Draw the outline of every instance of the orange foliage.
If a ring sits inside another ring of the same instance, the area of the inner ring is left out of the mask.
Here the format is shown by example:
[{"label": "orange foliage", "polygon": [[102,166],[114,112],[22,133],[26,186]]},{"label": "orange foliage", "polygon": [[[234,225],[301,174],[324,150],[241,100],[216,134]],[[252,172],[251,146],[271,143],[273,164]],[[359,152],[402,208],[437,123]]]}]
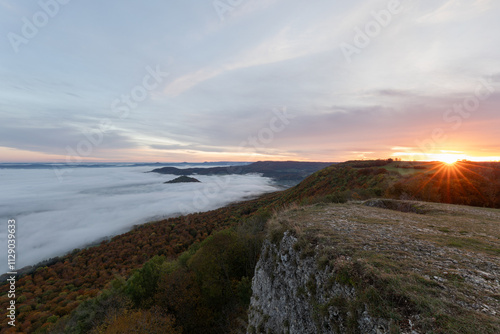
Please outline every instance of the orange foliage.
[{"label": "orange foliage", "polygon": [[[55,315],[62,316],[69,313],[85,300],[96,296],[98,292],[117,276],[128,278],[133,270],[139,268],[147,261],[157,254],[172,258],[185,251],[193,243],[200,242],[213,232],[232,226],[241,218],[250,215],[262,207],[264,202],[255,200],[247,202],[242,206],[233,205],[209,212],[188,215],[184,217],[175,218],[142,225],[127,233],[113,237],[112,239],[97,246],[73,252],[61,258],[55,263],[47,267],[40,267],[35,271],[20,278],[16,281],[17,296],[24,296],[26,300],[16,303],[17,310],[23,310],[22,319],[26,323],[23,327],[27,326],[29,322],[33,331],[41,327],[51,328],[52,323],[45,323],[49,317]],[[1,333],[5,333],[9,326],[7,324],[8,318],[4,317],[0,320]],[[9,302],[9,298],[0,298],[0,308],[5,309]],[[0,287],[0,296],[5,296],[8,289],[7,285],[3,283]],[[65,292],[63,300],[59,297]],[[13,330],[21,331],[19,326]],[[31,308],[22,308],[30,304]]]},{"label": "orange foliage", "polygon": [[116,316],[107,323],[102,326],[102,331],[97,331],[104,334],[129,334],[138,333],[161,334],[181,334],[182,330],[175,327],[175,321],[174,316],[162,314],[156,307],[149,311],[144,310],[132,311],[125,311],[118,316]]}]

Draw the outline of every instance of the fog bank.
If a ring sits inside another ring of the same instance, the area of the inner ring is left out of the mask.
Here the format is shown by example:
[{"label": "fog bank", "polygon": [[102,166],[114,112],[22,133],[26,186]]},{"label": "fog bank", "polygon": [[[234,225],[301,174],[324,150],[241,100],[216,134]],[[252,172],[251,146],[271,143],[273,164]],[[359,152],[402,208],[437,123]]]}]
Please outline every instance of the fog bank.
[{"label": "fog bank", "polygon": [[[0,218],[3,223],[0,232],[0,243],[7,246],[7,219],[17,220],[16,243],[16,268],[21,268],[84,246],[103,238],[122,233],[137,224],[181,214],[211,210],[245,198],[276,190],[270,179],[255,175],[205,176],[194,176],[203,183],[163,184],[177,176],[146,173],[151,167],[137,167],[95,168],[76,168],[65,174],[61,182],[52,169],[31,170],[21,169],[0,169]],[[7,259],[0,262],[0,273],[7,272]]]}]

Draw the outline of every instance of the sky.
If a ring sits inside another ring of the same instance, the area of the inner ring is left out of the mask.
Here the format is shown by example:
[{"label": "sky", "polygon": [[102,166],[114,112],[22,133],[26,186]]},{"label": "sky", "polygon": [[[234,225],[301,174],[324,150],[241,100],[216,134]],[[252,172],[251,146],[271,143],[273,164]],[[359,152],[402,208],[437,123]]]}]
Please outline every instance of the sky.
[{"label": "sky", "polygon": [[343,1],[321,0],[151,0],[147,1],[117,0],[50,0],[28,1],[0,0],[0,162],[30,162],[134,161],[169,162],[286,160],[327,161],[397,157],[410,160],[438,160],[444,156],[482,160],[500,160],[500,4],[494,0],[362,0]]}]

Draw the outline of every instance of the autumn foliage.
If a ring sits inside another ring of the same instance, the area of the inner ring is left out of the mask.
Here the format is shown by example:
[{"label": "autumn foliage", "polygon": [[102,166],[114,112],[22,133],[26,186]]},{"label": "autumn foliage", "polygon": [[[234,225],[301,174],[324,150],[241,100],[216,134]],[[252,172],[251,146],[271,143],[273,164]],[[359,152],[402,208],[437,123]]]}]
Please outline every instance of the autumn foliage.
[{"label": "autumn foliage", "polygon": [[[142,267],[144,263],[157,255],[173,258],[185,251],[192,244],[203,240],[214,232],[234,225],[243,218],[255,213],[261,206],[258,201],[251,201],[242,206],[231,206],[208,212],[180,217],[142,225],[127,233],[117,236],[94,247],[82,250],[77,250],[57,260],[55,264],[45,267],[41,267],[19,279],[16,285],[17,326],[10,330],[27,333],[37,332],[42,333],[48,332],[60,318],[68,314],[84,301],[97,295],[109,282],[118,277],[128,278],[134,269]],[[0,305],[4,310],[9,302],[7,294],[8,287],[4,283],[0,288]],[[7,323],[8,318],[1,318],[1,333],[6,332],[9,327]]]},{"label": "autumn foliage", "polygon": [[118,279],[113,281],[109,288],[96,297],[81,304],[69,317],[65,317],[56,324],[53,333],[126,333],[130,332],[149,333],[149,328],[162,328],[164,333],[211,333],[223,333],[246,323],[246,310],[249,304],[251,293],[251,280],[263,239],[266,216],[260,215],[241,222],[237,227],[217,232],[202,242],[194,244],[175,260],[168,260],[163,256],[156,256],[144,264],[142,268],[135,270],[127,281]]}]

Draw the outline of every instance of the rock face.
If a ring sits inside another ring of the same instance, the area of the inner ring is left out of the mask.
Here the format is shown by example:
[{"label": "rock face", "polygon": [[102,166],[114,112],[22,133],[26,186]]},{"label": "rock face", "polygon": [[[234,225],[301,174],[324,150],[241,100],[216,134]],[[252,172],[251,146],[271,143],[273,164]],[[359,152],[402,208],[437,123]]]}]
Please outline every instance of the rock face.
[{"label": "rock face", "polygon": [[389,321],[382,319],[372,319],[363,305],[352,306],[356,296],[356,289],[348,284],[342,284],[337,281],[334,270],[327,265],[323,270],[319,270],[316,256],[304,256],[298,247],[294,247],[298,240],[287,231],[277,246],[267,240],[263,247],[260,259],[257,265],[252,283],[252,294],[249,312],[249,325],[246,333],[295,333],[299,334],[332,333],[389,333]]}]

